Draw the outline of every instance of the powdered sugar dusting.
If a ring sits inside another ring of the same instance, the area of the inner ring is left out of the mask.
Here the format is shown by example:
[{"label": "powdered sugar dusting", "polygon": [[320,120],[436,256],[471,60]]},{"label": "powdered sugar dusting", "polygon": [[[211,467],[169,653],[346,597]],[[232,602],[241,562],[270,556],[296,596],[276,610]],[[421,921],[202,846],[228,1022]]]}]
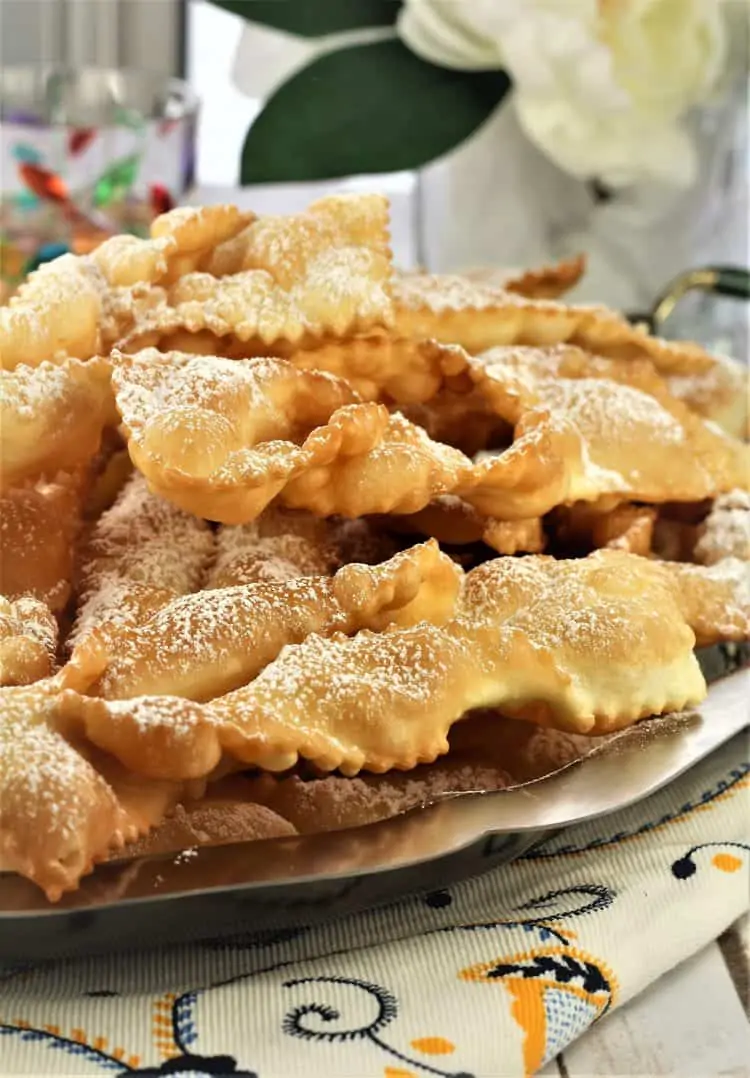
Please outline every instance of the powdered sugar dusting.
[{"label": "powdered sugar dusting", "polygon": [[99,320],[106,285],[97,268],[86,259],[66,254],[43,265],[31,274],[11,298],[7,306],[0,306],[0,347],[4,367],[9,370],[19,364],[35,365],[44,361],[71,356],[87,359],[97,352],[99,344]]},{"label": "powdered sugar dusting", "polygon": [[514,292],[508,291],[493,281],[451,274],[409,274],[395,276],[392,287],[395,303],[412,310],[427,309],[437,314],[450,311],[475,310],[481,311],[505,308],[524,308],[542,313],[578,312],[587,313],[592,311],[605,313],[611,318],[615,318],[612,312],[601,306],[586,305],[566,306],[551,300],[533,300]]},{"label": "powdered sugar dusting", "polygon": [[104,621],[129,626],[136,611],[129,609],[128,600],[136,587],[147,596],[150,590],[178,594],[192,591],[200,585],[204,571],[213,553],[214,537],[208,525],[150,492],[143,477],[137,474],[124,487],[114,506],[103,514],[96,526],[84,552],[81,573],[81,595],[76,626],[70,642],[75,643],[83,633]]},{"label": "powdered sugar dusting", "polygon": [[206,264],[207,273],[185,274],[169,293],[175,321],[193,332],[206,328],[220,336],[232,334],[243,342],[257,337],[268,344],[281,340],[298,341],[307,335],[317,338],[327,331],[339,335],[377,325],[387,325],[392,319],[391,301],[386,287],[390,276],[387,203],[380,197],[355,195],[324,198],[300,215],[260,217],[237,235],[218,246]]},{"label": "powdered sugar dusting", "polygon": [[147,693],[167,693],[207,700],[244,685],[278,655],[285,643],[302,641],[310,632],[332,632],[350,629],[350,615],[334,601],[331,584],[318,578],[300,578],[280,584],[268,583],[230,587],[180,597],[159,608],[135,635],[113,656],[99,683],[102,694],[109,697],[126,697]]},{"label": "powdered sugar dusting", "polygon": [[20,419],[33,420],[41,408],[64,403],[70,391],[70,363],[62,365],[45,362],[36,367],[19,365],[12,371],[0,370],[0,426],[6,412],[11,413]]},{"label": "powdered sugar dusting", "polygon": [[290,821],[300,833],[314,833],[358,826],[381,819],[386,819],[417,807],[421,807],[460,793],[501,789],[509,785],[510,777],[502,768],[488,764],[452,762],[449,757],[428,767],[421,767],[410,773],[389,772],[381,776],[363,775],[351,778],[332,775],[326,778],[304,781],[295,776],[279,782],[268,802],[271,808]]},{"label": "powdered sugar dusting", "polygon": [[539,396],[542,402],[570,417],[589,437],[593,436],[601,441],[607,440],[613,445],[623,445],[642,437],[649,438],[662,445],[679,444],[686,440],[683,425],[663,407],[655,398],[636,388],[602,379],[576,379],[546,380],[539,386]]},{"label": "powdered sugar dusting", "polygon": [[[243,361],[234,361],[216,357],[175,353],[162,354],[153,349],[146,349],[132,357],[115,358],[117,364],[116,383],[118,405],[125,420],[131,428],[144,425],[165,411],[175,408],[226,410],[230,414],[241,409],[247,413],[268,412],[273,404],[266,393],[275,381],[289,379],[290,373],[279,360],[261,358]],[[285,430],[289,424],[279,415],[279,425]]]},{"label": "powdered sugar dusting", "polygon": [[560,561],[550,558],[497,559],[473,569],[467,576],[464,590],[462,620],[470,632],[490,633],[495,652],[492,661],[503,661],[513,650],[519,637],[525,638],[533,649],[542,649],[555,656],[568,647],[580,655],[622,659],[628,648],[644,650],[644,627],[651,619],[656,624],[671,611],[680,619],[669,585],[649,563],[624,553],[608,550],[584,559]]},{"label": "powdered sugar dusting", "polygon": [[32,862],[39,877],[46,872],[55,873],[58,861],[63,861],[72,876],[84,869],[94,851],[86,847],[98,832],[103,846],[110,839],[115,817],[114,797],[104,781],[54,727],[58,699],[42,685],[27,689],[4,690],[0,702],[0,755],[4,761],[3,782],[0,788],[0,816],[3,832],[14,835],[27,863]]},{"label": "powdered sugar dusting", "polygon": [[58,633],[58,628],[56,620],[47,606],[34,598],[24,597],[12,602],[0,595],[0,685],[21,685],[33,682],[53,671]]},{"label": "powdered sugar dusting", "polygon": [[694,555],[697,561],[706,565],[712,565],[726,558],[735,558],[750,562],[750,492],[736,489],[729,493],[718,497],[715,501],[709,515],[699,529],[699,536],[695,546]]},{"label": "powdered sugar dusting", "polygon": [[271,507],[255,521],[241,526],[223,526],[218,530],[216,560],[208,576],[207,587],[212,588],[259,582],[283,582],[300,576],[331,575],[343,565],[353,561],[371,564],[384,560],[394,552],[393,544],[380,535],[364,520],[345,521],[338,518],[321,519],[308,513]]},{"label": "powdered sugar dusting", "polygon": [[313,633],[297,646],[289,646],[247,688],[218,700],[211,705],[219,717],[261,733],[265,766],[280,757],[285,767],[299,753],[329,769],[340,767],[345,774],[355,774],[367,761],[410,768],[422,760],[432,760],[448,746],[440,727],[455,690],[450,684],[450,672],[464,645],[425,621],[411,628],[378,634],[365,630],[350,638],[337,635],[327,640]]},{"label": "powdered sugar dusting", "polygon": [[199,704],[174,696],[153,696],[108,701],[106,705],[107,710],[114,718],[127,717],[141,733],[149,733],[160,728],[167,730],[171,739],[191,737],[197,728],[214,725],[213,716]]},{"label": "powdered sugar dusting", "polygon": [[[729,592],[731,596],[731,605],[744,620],[750,629],[750,562],[731,557],[726,557],[707,567],[704,571],[706,578],[720,584],[725,583],[729,585]],[[733,635],[730,631],[722,634],[729,637]]]},{"label": "powdered sugar dusting", "polygon": [[[198,586],[205,563],[213,548],[213,536],[208,525],[149,491],[145,479],[137,473],[126,485],[112,508],[103,514],[95,529],[88,547],[89,571],[94,577],[98,571],[109,567],[122,579],[179,592],[191,591]],[[83,576],[89,576],[85,566]]]}]

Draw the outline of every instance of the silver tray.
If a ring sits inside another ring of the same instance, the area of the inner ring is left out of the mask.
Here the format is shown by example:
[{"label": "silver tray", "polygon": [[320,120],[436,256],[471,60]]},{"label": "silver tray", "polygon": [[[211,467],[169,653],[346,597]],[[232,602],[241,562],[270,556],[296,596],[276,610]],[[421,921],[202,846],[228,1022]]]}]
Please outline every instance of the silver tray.
[{"label": "silver tray", "polygon": [[433,890],[515,858],[558,829],[620,810],[660,789],[750,723],[750,669],[743,669],[715,683],[698,712],[643,723],[620,734],[587,758],[540,780],[499,792],[461,794],[387,820],[347,831],[205,848],[182,855],[159,855],[103,865],[57,905],[50,905],[36,887],[18,876],[0,875],[0,960],[26,961],[57,956],[262,932],[281,932],[397,899],[412,892]]}]

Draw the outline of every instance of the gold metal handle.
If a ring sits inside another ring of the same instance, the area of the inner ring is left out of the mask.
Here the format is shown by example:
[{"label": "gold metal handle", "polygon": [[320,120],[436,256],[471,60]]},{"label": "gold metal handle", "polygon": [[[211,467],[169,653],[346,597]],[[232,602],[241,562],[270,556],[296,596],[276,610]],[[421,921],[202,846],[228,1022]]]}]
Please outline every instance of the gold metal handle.
[{"label": "gold metal handle", "polygon": [[657,299],[652,309],[649,320],[654,333],[658,331],[672,314],[677,305],[689,291],[700,290],[738,299],[750,300],[750,271],[744,268],[729,266],[708,266],[685,272],[676,278]]}]

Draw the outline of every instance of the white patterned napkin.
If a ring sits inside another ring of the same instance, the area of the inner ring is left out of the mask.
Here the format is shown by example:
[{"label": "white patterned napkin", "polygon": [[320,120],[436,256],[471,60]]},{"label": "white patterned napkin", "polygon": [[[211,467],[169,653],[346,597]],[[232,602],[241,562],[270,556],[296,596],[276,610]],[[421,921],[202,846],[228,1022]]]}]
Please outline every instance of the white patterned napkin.
[{"label": "white patterned napkin", "polygon": [[512,864],[447,889],[320,927],[153,952],[62,962],[46,967],[0,970],[0,1075],[215,1076],[271,1078],[495,1078],[532,1074],[596,1021],[723,932],[750,904],[750,766],[747,740],[743,734],[662,792],[624,812],[564,832]]}]

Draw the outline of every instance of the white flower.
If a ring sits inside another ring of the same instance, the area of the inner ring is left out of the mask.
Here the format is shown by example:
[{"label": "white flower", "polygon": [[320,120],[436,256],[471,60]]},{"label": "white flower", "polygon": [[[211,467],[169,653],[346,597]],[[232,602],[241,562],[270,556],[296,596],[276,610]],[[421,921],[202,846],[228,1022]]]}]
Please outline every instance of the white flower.
[{"label": "white flower", "polygon": [[683,186],[693,183],[697,166],[695,150],[683,121],[690,108],[709,99],[723,77],[727,50],[726,0],[407,0],[397,26],[402,39],[416,54],[436,64],[466,70],[505,68],[513,79],[515,105],[525,133],[561,168],[581,178],[598,178],[615,187],[646,179],[656,179]]}]

